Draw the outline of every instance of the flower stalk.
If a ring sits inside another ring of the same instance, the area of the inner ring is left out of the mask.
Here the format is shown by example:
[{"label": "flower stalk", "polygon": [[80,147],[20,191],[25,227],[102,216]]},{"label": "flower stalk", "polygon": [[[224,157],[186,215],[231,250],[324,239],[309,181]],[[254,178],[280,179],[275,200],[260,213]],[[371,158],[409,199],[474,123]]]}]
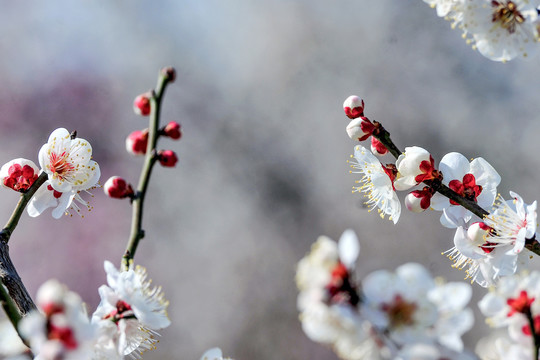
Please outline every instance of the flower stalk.
[{"label": "flower stalk", "polygon": [[159,136],[159,128],[161,104],[167,84],[175,80],[164,71],[160,73],[156,90],[151,92],[150,103],[151,101],[151,110],[149,118],[148,137],[147,149],[143,166],[136,191],[132,201],[132,223],[129,241],[122,259],[122,269],[127,271],[133,259],[140,241],[145,235],[142,227],[143,209],[144,201],[150,178],[153,167],[158,159],[156,148],[157,140]]}]

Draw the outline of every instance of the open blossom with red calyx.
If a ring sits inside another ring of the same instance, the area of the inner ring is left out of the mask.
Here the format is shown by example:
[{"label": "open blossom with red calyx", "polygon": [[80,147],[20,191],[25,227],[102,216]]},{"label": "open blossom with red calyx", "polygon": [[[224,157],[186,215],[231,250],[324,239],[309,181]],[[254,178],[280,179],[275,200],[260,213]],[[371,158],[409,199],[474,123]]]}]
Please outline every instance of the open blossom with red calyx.
[{"label": "open blossom with red calyx", "polygon": [[143,130],[137,130],[130,133],[126,139],[126,148],[127,152],[136,155],[142,155],[146,154],[148,143],[148,128]]},{"label": "open blossom with red calyx", "polygon": [[470,225],[467,229],[463,224],[457,228],[454,238],[454,247],[446,252],[448,257],[454,262],[453,267],[460,269],[465,269],[466,275],[466,279],[470,279],[475,282],[484,287],[492,285],[500,278],[512,275],[521,268],[525,268],[529,259],[526,253],[514,251],[513,245],[497,243],[495,238],[496,234],[494,229],[482,222],[477,222]]},{"label": "open blossom with red calyx", "polygon": [[498,328],[507,328],[509,337],[515,343],[519,343],[523,348],[533,349],[532,331],[528,319],[529,315],[533,319],[534,331],[536,335],[540,334],[540,274],[537,270],[529,273],[525,272],[518,273],[512,276],[501,278],[493,289],[482,298],[478,305],[482,313],[487,317],[486,321],[490,326]]},{"label": "open blossom with red calyx", "polygon": [[96,354],[104,358],[122,358],[126,355],[138,358],[145,351],[155,349],[157,342],[155,338],[156,331],[171,325],[167,313],[168,302],[164,298],[161,288],[152,288],[151,283],[147,278],[146,270],[138,265],[135,269],[132,265],[128,271],[118,271],[111,262],[106,261],[104,266],[107,273],[107,279],[108,285],[102,285],[99,289],[101,301],[98,307],[92,316],[92,323],[98,327],[98,339],[95,346]]},{"label": "open blossom with red calyx", "polygon": [[[460,195],[471,201],[475,202],[481,207],[485,209],[490,209],[497,195],[497,188],[501,179],[498,173],[487,161],[482,158],[473,159],[470,163],[464,155],[454,152],[444,155],[439,165],[439,170],[443,175],[443,183]],[[431,207],[436,210],[443,211],[440,220],[442,225],[446,227],[453,228],[457,227],[456,223],[456,219],[463,219],[465,223],[469,222],[473,216],[471,212],[440,194],[436,192],[431,201]]]},{"label": "open blossom with red calyx", "polygon": [[100,169],[98,164],[92,160],[92,148],[88,141],[81,138],[72,138],[71,134],[64,128],[60,128],[53,131],[49,137],[48,142],[42,146],[39,152],[39,162],[44,172],[48,173],[48,179],[53,189],[60,192],[79,191],[86,190],[96,185],[100,176]]},{"label": "open blossom with red calyx", "polygon": [[353,95],[350,95],[344,102],[343,106],[346,116],[350,118],[351,119],[355,119],[359,117],[363,117],[364,115],[364,101],[357,96]]},{"label": "open blossom with red calyx", "polygon": [[172,121],[171,120],[163,129],[163,134],[168,137],[172,139],[176,140],[180,139],[182,135],[181,128],[180,124],[176,122]]},{"label": "open blossom with red calyx", "polygon": [[454,351],[462,351],[463,347],[461,336],[473,326],[473,317],[472,310],[466,307],[472,295],[472,290],[469,284],[459,282],[437,283],[422,265],[414,263],[407,263],[397,268],[395,272],[384,270],[379,270],[369,274],[362,280],[362,288],[365,303],[362,308],[362,312],[367,319],[371,321],[376,328],[387,334],[393,342],[399,346],[403,346],[408,344],[437,342]]},{"label": "open blossom with red calyx", "polygon": [[111,176],[106,182],[103,186],[104,191],[107,196],[114,198],[120,199],[133,196],[134,192],[132,186],[126,182],[126,180],[118,176]]},{"label": "open blossom with red calyx", "polygon": [[2,181],[2,186],[12,189],[19,192],[26,192],[38,177],[39,171],[38,167],[30,160],[22,158],[18,158],[13,160],[12,160],[2,166],[0,170],[0,178]]},{"label": "open blossom with red calyx", "polygon": [[384,155],[388,153],[388,150],[376,137],[372,136],[371,139],[371,150],[373,154],[380,156]]},{"label": "open blossom with red calyx", "polygon": [[496,246],[502,246],[509,247],[515,254],[519,254],[523,249],[527,239],[532,239],[536,236],[537,220],[537,202],[535,201],[529,205],[525,204],[522,198],[516,193],[511,191],[510,194],[513,200],[507,201],[500,197],[495,205],[493,211],[483,219],[486,224],[494,229],[489,238],[489,242]]},{"label": "open blossom with red calyx", "polygon": [[150,114],[151,110],[151,103],[150,99],[153,95],[149,93],[143,93],[145,94],[138,95],[134,100],[133,106],[134,112],[138,115],[144,116],[148,116]]},{"label": "open blossom with red calyx", "polygon": [[393,165],[383,166],[377,158],[367,149],[359,145],[355,147],[354,157],[356,162],[350,161],[352,169],[351,173],[358,173],[362,175],[362,179],[355,182],[361,185],[353,187],[353,192],[363,193],[368,199],[366,203],[369,207],[371,212],[376,206],[382,218],[386,215],[396,224],[401,214],[401,205],[394,188],[394,181],[396,177],[397,171]]},{"label": "open blossom with red calyx", "polygon": [[310,253],[300,260],[297,267],[296,281],[299,291],[297,306],[301,313],[300,318],[304,332],[312,340],[332,347],[337,354],[343,359],[356,360],[367,359],[378,359],[379,347],[370,336],[368,324],[361,319],[358,310],[360,297],[351,279],[351,274],[360,250],[358,240],[352,230],[345,230],[338,243],[327,237],[321,236],[312,246]]},{"label": "open blossom with red calyx", "polygon": [[406,147],[405,152],[399,156],[396,162],[396,166],[398,171],[398,176],[394,183],[397,190],[407,190],[427,180],[431,180],[437,177],[438,173],[434,166],[434,160],[428,151],[418,146],[414,146],[412,147]]},{"label": "open blossom with red calyx", "polygon": [[171,150],[162,150],[158,152],[158,159],[161,165],[165,167],[174,167],[176,164],[178,160],[177,156],[175,152]]},{"label": "open blossom with red calyx", "polygon": [[415,190],[408,194],[405,198],[405,205],[409,211],[419,213],[424,211],[429,208],[431,203],[431,199],[434,193],[433,189],[426,186],[421,190]]},{"label": "open blossom with red calyx", "polygon": [[40,360],[54,360],[61,359],[72,360],[93,358],[93,345],[95,333],[95,328],[91,325],[78,295],[70,291],[56,280],[50,280],[39,288],[37,298],[37,305],[41,312],[35,311],[22,319],[19,325],[19,329],[22,335],[29,343],[32,351]]}]

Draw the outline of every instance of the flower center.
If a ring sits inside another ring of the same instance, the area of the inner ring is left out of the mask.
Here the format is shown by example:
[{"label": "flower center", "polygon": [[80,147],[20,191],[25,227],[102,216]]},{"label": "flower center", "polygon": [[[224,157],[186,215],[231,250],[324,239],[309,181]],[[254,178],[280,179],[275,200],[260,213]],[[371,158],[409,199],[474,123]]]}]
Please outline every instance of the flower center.
[{"label": "flower center", "polygon": [[72,163],[68,162],[68,153],[64,151],[60,154],[54,153],[54,152],[50,154],[50,163],[49,168],[51,172],[61,177],[66,177],[64,176],[75,169],[75,167]]},{"label": "flower center", "polygon": [[349,273],[346,267],[341,262],[337,262],[339,263],[332,269],[330,283],[326,287],[327,292],[329,296],[329,301],[332,303],[348,303],[353,306],[358,305],[360,299],[358,294],[356,290],[352,285],[349,278]]},{"label": "flower center", "polygon": [[530,308],[535,299],[536,298],[529,298],[527,292],[524,290],[522,290],[519,295],[519,296],[515,298],[511,298],[507,299],[507,305],[511,307],[507,314],[508,318],[516,313],[526,314],[532,310]]},{"label": "flower center", "polygon": [[[464,175],[462,182],[456,179],[450,181],[449,186],[451,189],[463,197],[467,199],[472,201],[477,202],[477,197],[481,194],[482,190],[482,186],[476,184],[475,176],[469,173]],[[450,203],[453,205],[458,205],[458,203],[450,199]]]},{"label": "flower center", "polygon": [[58,327],[50,323],[48,325],[48,338],[52,340],[57,340],[61,342],[66,348],[72,350],[77,348],[78,344],[74,333],[72,329],[68,327]]},{"label": "flower center", "polygon": [[387,304],[382,304],[381,309],[387,313],[391,327],[405,326],[414,324],[414,314],[418,306],[414,303],[409,303],[404,300],[401,295],[397,294],[394,298],[393,303]]},{"label": "flower center", "polygon": [[525,22],[525,18],[519,11],[516,4],[512,1],[491,1],[492,9],[492,23],[498,23],[502,28],[507,30],[511,34],[515,32],[516,26]]},{"label": "flower center", "polygon": [[112,311],[104,316],[103,315],[103,319],[110,319],[116,323],[117,322],[121,319],[131,319],[136,318],[134,314],[130,305],[124,301],[122,300],[118,300],[116,304],[116,309]]}]

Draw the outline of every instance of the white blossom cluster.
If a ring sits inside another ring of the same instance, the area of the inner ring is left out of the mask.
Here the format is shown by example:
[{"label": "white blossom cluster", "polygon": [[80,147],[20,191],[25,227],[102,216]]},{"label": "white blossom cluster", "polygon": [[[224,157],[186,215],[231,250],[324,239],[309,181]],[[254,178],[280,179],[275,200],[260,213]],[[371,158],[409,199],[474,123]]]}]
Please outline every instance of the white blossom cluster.
[{"label": "white blossom cluster", "polygon": [[408,263],[401,266],[394,272],[380,270],[367,275],[360,286],[354,282],[355,263],[360,251],[358,240],[352,230],[346,230],[338,243],[323,235],[313,245],[310,253],[298,263],[296,281],[300,292],[298,296],[298,307],[304,332],[311,340],[331,346],[340,357],[347,360],[374,359],[438,359],[447,356],[453,359],[473,359],[472,355],[463,351],[462,335],[472,327],[474,321],[471,309],[466,307],[472,295],[470,284],[462,283],[444,283],[435,281],[424,267],[415,263]]},{"label": "white blossom cluster", "polygon": [[[446,251],[447,255],[454,263],[454,267],[465,270],[467,278],[485,287],[492,285],[501,277],[511,275],[525,268],[531,257],[524,250],[526,242],[535,238],[537,222],[536,201],[528,206],[517,193],[509,192],[513,200],[506,201],[496,192],[501,179],[496,170],[483,158],[476,158],[470,161],[463,155],[455,152],[444,155],[436,168],[434,159],[428,151],[418,146],[406,147],[404,153],[400,154],[394,164],[382,164],[375,154],[380,155],[378,151],[373,152],[357,144],[351,161],[352,173],[357,173],[362,176],[352,191],[361,193],[368,199],[366,203],[371,209],[377,208],[382,217],[388,216],[396,224],[401,212],[401,204],[396,191],[411,191],[405,198],[405,204],[408,210],[419,213],[429,209],[441,211],[440,222],[444,227],[456,229],[453,247]],[[361,120],[361,125],[350,125],[358,119],[353,119],[347,128],[348,135],[354,140],[367,139],[375,130],[376,126],[363,126],[362,123],[373,125],[367,117],[363,116],[364,102],[359,102],[357,96],[352,96],[345,100],[344,107],[345,112],[350,118],[351,108],[357,108],[356,112]],[[465,207],[436,191],[442,184],[459,196],[490,213],[481,219]]]},{"label": "white blossom cluster", "polygon": [[[138,359],[145,351],[155,349],[157,330],[165,328],[171,324],[166,311],[168,303],[164,298],[160,288],[151,288],[144,267],[132,267],[126,271],[118,271],[111,262],[106,261],[107,284],[98,289],[102,301],[89,319],[80,297],[56,280],[50,280],[41,286],[37,295],[37,310],[24,317],[19,324],[19,330],[37,360],[71,359],[75,360],[84,359],[106,360],[123,359],[127,356]],[[4,353],[10,353],[8,346]]]}]

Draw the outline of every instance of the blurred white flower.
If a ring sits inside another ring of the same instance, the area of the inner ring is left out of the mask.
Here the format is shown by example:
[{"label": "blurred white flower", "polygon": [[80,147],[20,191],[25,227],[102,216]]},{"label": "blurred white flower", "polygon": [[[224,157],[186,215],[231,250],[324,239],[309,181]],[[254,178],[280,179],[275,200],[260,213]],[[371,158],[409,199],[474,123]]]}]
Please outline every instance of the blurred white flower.
[{"label": "blurred white flower", "polygon": [[[471,298],[471,290],[469,284],[459,283],[437,284],[426,269],[422,265],[414,263],[407,263],[397,268],[395,273],[385,270],[376,271],[368,275],[363,282],[364,301],[362,310],[368,320],[381,331],[387,333],[389,337],[399,345],[413,344],[418,342],[429,343],[436,341],[456,351],[462,351],[461,335],[472,327],[473,319],[471,310],[465,307]],[[453,297],[447,297],[451,292]]]},{"label": "blurred white flower", "polygon": [[[460,195],[470,200],[475,202],[481,207],[488,210],[492,205],[495,199],[501,178],[494,168],[486,161],[482,158],[473,159],[470,164],[466,157],[458,153],[454,152],[445,155],[442,159],[439,166],[439,170],[444,176],[443,183]],[[451,228],[456,228],[462,220],[465,223],[472,219],[473,215],[470,211],[439,193],[435,193],[431,200],[431,207],[436,210],[443,211],[440,220],[443,226]]]},{"label": "blurred white flower", "polygon": [[99,336],[96,346],[96,353],[105,358],[122,358],[125,354],[134,357],[139,357],[145,350],[154,350],[157,341],[153,336],[158,334],[154,331],[167,327],[171,324],[166,311],[168,303],[164,298],[160,288],[151,288],[151,283],[147,278],[146,270],[138,265],[135,269],[131,267],[128,271],[118,271],[112,263],[105,261],[104,265],[107,275],[108,286],[103,284],[99,289],[101,301],[92,318],[92,322],[99,327]]},{"label": "blurred white flower", "polygon": [[95,334],[95,329],[90,323],[81,300],[78,295],[70,291],[56,280],[49,280],[39,288],[37,298],[37,306],[42,312],[34,311],[23,318],[19,324],[19,329],[23,337],[29,342],[32,352],[41,360],[55,360],[60,358],[66,360],[91,359],[93,354],[92,348]]},{"label": "blurred white flower", "polygon": [[10,356],[14,356],[22,353],[28,350],[27,346],[23,343],[13,325],[10,321],[6,320],[2,320],[0,323],[0,355],[7,357]]},{"label": "blurred white flower", "polygon": [[383,345],[377,345],[371,337],[369,325],[361,318],[357,308],[360,299],[351,277],[360,249],[357,237],[352,230],[345,230],[338,243],[322,235],[312,247],[311,252],[299,261],[297,269],[296,282],[300,292],[298,296],[298,307],[303,330],[311,340],[331,346],[342,359],[354,360],[371,359],[380,359],[379,354]]},{"label": "blurred white flower", "polygon": [[42,146],[39,152],[39,163],[43,170],[48,174],[50,183],[53,189],[59,192],[65,192],[86,190],[96,185],[100,176],[100,171],[99,166],[95,161],[91,160],[92,154],[92,147],[86,140],[79,138],[72,138],[71,134],[64,128],[60,128],[53,131],[49,137],[48,142]]},{"label": "blurred white flower", "polygon": [[357,169],[350,172],[362,174],[362,178],[355,182],[361,185],[353,187],[353,192],[363,193],[368,199],[365,204],[369,206],[370,211],[377,207],[382,219],[387,215],[396,224],[399,219],[401,211],[401,205],[394,188],[394,182],[397,172],[394,165],[383,166],[377,158],[367,149],[359,145],[355,147],[354,157],[356,162],[350,161],[352,169]]},{"label": "blurred white flower", "polygon": [[224,358],[221,349],[216,347],[208,350],[203,354],[200,360],[233,360],[230,358]]}]

